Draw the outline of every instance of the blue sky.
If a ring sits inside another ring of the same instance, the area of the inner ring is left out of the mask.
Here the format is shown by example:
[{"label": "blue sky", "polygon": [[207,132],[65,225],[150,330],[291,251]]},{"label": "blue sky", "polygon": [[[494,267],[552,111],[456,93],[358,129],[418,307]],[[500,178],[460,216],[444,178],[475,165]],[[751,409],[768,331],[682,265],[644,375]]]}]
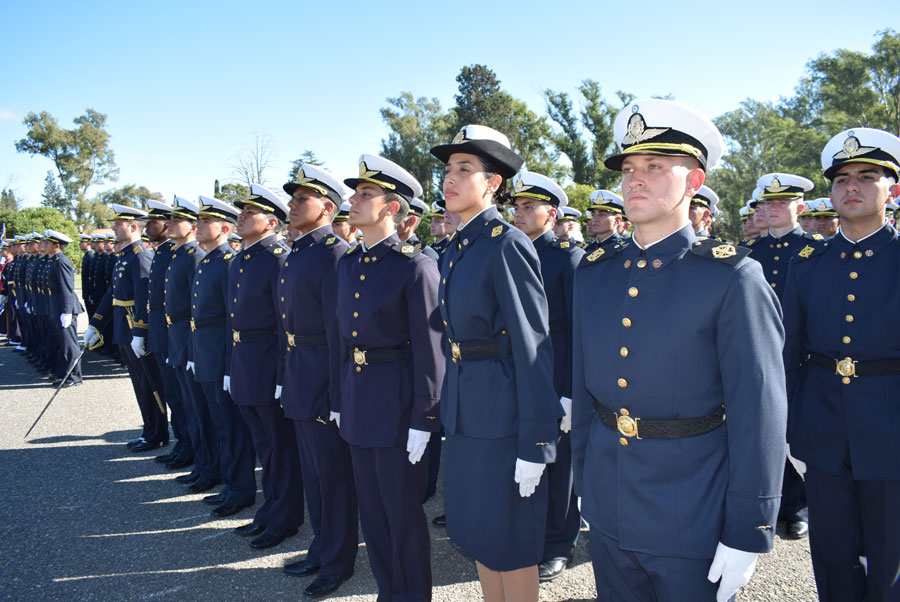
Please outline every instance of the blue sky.
[{"label": "blue sky", "polygon": [[120,172],[119,182],[92,189],[90,193],[132,182],[171,197],[211,194],[214,180],[231,181],[235,155],[258,135],[270,138],[275,152],[267,184],[277,190],[286,179],[290,163],[305,149],[312,149],[337,176],[353,176],[359,154],[378,151],[387,131],[379,113],[388,98],[408,90],[416,96],[438,97],[444,109],[452,105],[459,68],[474,63],[487,64],[500,78],[503,88],[543,115],[542,89],[573,91],[586,78],[598,80],[611,101],[618,88],[642,96],[669,94],[713,117],[736,108],[742,99],[774,100],[791,94],[810,58],[842,48],[869,52],[877,31],[889,27],[899,29],[895,2],[866,2],[864,10],[838,2],[677,3],[652,0],[611,4],[600,2],[389,2],[241,2],[215,1],[55,2],[0,0],[4,26],[0,70],[0,187],[9,184],[28,207],[39,205],[49,159],[16,153],[14,143],[26,133],[21,119],[29,112],[49,111],[65,128],[89,106],[108,115],[111,142]]}]

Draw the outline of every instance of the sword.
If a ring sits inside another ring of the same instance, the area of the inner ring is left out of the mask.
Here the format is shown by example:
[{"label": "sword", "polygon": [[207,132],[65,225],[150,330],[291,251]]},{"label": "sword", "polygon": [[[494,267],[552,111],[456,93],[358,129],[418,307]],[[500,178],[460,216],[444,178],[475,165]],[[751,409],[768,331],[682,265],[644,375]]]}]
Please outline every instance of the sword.
[{"label": "sword", "polygon": [[53,395],[44,407],[34,422],[25,434],[24,438],[27,439],[28,435],[30,434],[56,397],[72,372],[84,354],[87,349],[87,346],[83,346],[80,353],[72,364],[63,378],[62,378]]}]

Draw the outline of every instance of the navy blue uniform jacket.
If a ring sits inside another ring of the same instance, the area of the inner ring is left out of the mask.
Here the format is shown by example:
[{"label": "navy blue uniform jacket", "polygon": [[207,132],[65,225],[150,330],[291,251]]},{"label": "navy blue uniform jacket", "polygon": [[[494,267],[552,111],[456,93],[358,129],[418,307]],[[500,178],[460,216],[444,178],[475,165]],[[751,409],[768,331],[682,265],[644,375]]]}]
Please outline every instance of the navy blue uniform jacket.
[{"label": "navy blue uniform jacket", "polygon": [[169,265],[166,270],[165,285],[165,312],[168,324],[167,360],[172,367],[184,367],[190,359],[191,333],[190,324],[192,305],[196,299],[191,292],[197,266],[206,254],[196,241],[192,240],[175,249]]},{"label": "navy blue uniform jacket", "polygon": [[166,354],[168,346],[168,335],[165,317],[165,281],[167,270],[175,248],[175,243],[169,239],[159,245],[154,254],[150,267],[147,290],[136,291],[134,336],[141,336],[146,337],[145,344],[149,352]]},{"label": "navy blue uniform jacket", "polygon": [[232,342],[230,338],[230,322],[227,318],[229,266],[234,253],[229,243],[225,242],[205,255],[198,265],[193,279],[191,291],[192,309],[191,345],[189,359],[194,362],[194,373],[196,382],[222,382],[225,373],[226,351]]},{"label": "navy blue uniform jacket", "polygon": [[101,332],[111,320],[113,328],[113,344],[130,344],[132,336],[131,320],[133,315],[136,291],[146,289],[148,283],[149,267],[154,253],[144,248],[140,240],[131,243],[119,251],[111,283],[99,303],[91,322]]}]

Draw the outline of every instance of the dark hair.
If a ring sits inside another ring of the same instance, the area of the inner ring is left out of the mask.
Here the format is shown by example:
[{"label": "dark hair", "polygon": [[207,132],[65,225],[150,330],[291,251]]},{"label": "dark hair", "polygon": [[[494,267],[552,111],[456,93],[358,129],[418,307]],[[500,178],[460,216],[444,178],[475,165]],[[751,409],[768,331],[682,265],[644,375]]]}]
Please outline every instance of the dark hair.
[{"label": "dark hair", "polygon": [[388,191],[385,192],[384,199],[385,204],[392,202],[397,202],[399,205],[399,210],[393,217],[395,226],[399,227],[400,223],[408,216],[410,208],[409,201],[397,193]]},{"label": "dark hair", "polygon": [[[493,202],[501,212],[508,206],[512,204],[514,198],[508,189],[507,180],[501,174],[501,182],[497,190],[493,196]],[[482,167],[486,178],[489,179],[495,175],[500,175],[500,170],[490,159],[477,155]]]}]

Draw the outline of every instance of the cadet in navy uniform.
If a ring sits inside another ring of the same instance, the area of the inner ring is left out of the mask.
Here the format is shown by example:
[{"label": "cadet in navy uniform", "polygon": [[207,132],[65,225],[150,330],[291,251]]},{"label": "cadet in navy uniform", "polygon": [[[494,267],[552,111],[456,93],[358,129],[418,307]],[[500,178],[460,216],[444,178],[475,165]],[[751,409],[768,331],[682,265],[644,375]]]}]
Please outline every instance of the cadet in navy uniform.
[{"label": "cadet in navy uniform", "polygon": [[[47,276],[49,314],[55,331],[54,336],[56,355],[55,370],[57,382],[61,381],[72,366],[80,351],[77,339],[76,326],[77,317],[84,310],[74,290],[74,269],[68,257],[62,252],[72,239],[62,233],[47,229],[44,233],[49,258]],[[81,383],[82,379],[80,361],[78,360],[66,382],[61,385],[67,387]]]},{"label": "cadet in navy uniform", "polygon": [[85,304],[85,310],[90,317],[93,312],[93,305],[88,301],[91,297],[91,282],[90,280],[91,266],[95,253],[91,247],[91,236],[87,234],[79,234],[79,247],[83,254],[81,264],[81,278],[82,290],[81,294]]},{"label": "cadet in navy uniform", "polygon": [[574,244],[582,242],[580,230],[580,220],[582,216],[582,212],[572,207],[567,206],[563,206],[560,211],[553,229],[555,236],[561,240],[571,240]]},{"label": "cadet in navy uniform", "polygon": [[[760,191],[756,204],[756,211],[765,213],[769,229],[749,245],[751,249],[750,257],[760,262],[767,280],[780,300],[784,290],[790,258],[809,241],[822,240],[821,235],[804,233],[797,220],[797,215],[804,209],[803,194],[813,189],[814,185],[810,180],[793,174],[771,173],[760,177],[757,184]],[[802,479],[786,459],[779,518],[785,521],[785,537],[792,539],[804,538],[808,531],[808,513],[805,491]]]},{"label": "cadet in navy uniform", "polygon": [[357,236],[357,227],[348,223],[350,204],[345,200],[341,205],[339,210],[333,220],[332,224],[332,228],[335,234],[347,242],[350,247],[358,245]]},{"label": "cadet in navy uniform", "polygon": [[572,399],[571,338],[572,285],[575,271],[585,252],[572,241],[559,239],[554,234],[553,227],[556,216],[562,213],[568,202],[567,195],[557,183],[547,177],[533,172],[522,171],[513,178],[513,191],[515,211],[514,225],[521,230],[532,240],[540,262],[540,270],[549,309],[549,327],[554,357],[553,378],[555,391],[566,414],[561,422],[557,440],[556,461],[547,467],[549,498],[543,558],[538,568],[540,581],[550,581],[561,575],[573,557],[581,522],[573,487],[570,440]]},{"label": "cadet in navy uniform", "polygon": [[218,494],[205,498],[204,502],[217,504],[210,514],[217,517],[231,516],[254,504],[256,498],[255,455],[249,430],[229,394],[222,386],[225,371],[227,350],[231,343],[227,303],[229,271],[230,263],[235,254],[228,241],[237,221],[239,209],[218,199],[200,196],[198,200],[200,208],[195,237],[207,254],[199,263],[191,284],[190,365],[211,421],[209,442],[218,458],[223,488]]},{"label": "cadet in navy uniform", "polygon": [[895,276],[900,272],[900,242],[897,231],[885,220],[884,205],[900,193],[900,139],[890,132],[858,127],[834,136],[821,152],[825,177],[832,182],[831,199],[841,221],[839,233],[829,241],[805,243],[791,262],[784,298],[786,341],[784,354],[789,395],[788,445],[801,474],[804,470],[810,522],[810,546],[819,597],[823,602],[900,600],[897,572],[900,561],[900,459],[896,448],[900,435],[900,409],[895,395],[900,383],[900,330],[889,308],[900,307],[900,286]]},{"label": "cadet in navy uniform", "polygon": [[699,239],[707,238],[711,237],[710,228],[713,220],[718,214],[717,206],[719,202],[718,195],[710,188],[704,185],[695,193],[690,202],[689,218],[696,234]]},{"label": "cadet in navy uniform", "polygon": [[437,252],[429,246],[427,246],[419,239],[415,233],[416,229],[421,222],[425,213],[428,212],[428,207],[424,202],[417,198],[413,198],[409,204],[409,212],[407,216],[397,224],[397,232],[398,236],[402,242],[408,242],[418,248],[427,256],[437,263],[439,262],[439,256]]},{"label": "cadet in navy uniform", "polygon": [[167,237],[167,225],[172,209],[171,205],[152,199],[148,201],[148,214],[145,232],[152,242],[158,243],[150,266],[147,289],[135,291],[135,318],[131,345],[136,354],[144,351],[149,352],[149,358],[155,364],[159,378],[158,384],[166,405],[171,412],[172,431],[178,440],[169,453],[158,456],[154,459],[173,471],[193,464],[194,453],[174,366],[167,364],[168,330],[165,318],[165,280],[176,244]]},{"label": "cadet in navy uniform", "polygon": [[164,281],[164,302],[167,327],[167,363],[174,369],[194,456],[194,468],[190,474],[179,482],[189,483],[189,489],[196,493],[207,491],[221,482],[218,441],[205,396],[195,378],[193,370],[190,321],[196,300],[192,293],[195,271],[206,253],[195,239],[199,208],[195,203],[176,196],[172,206],[166,228],[168,238],[175,243]]},{"label": "cadet in navy uniform", "polygon": [[553,349],[548,330],[548,308],[535,247],[525,234],[502,221],[493,200],[507,201],[506,182],[522,166],[522,159],[512,151],[506,135],[485,126],[467,124],[450,143],[432,148],[430,152],[446,165],[443,189],[447,210],[458,213],[462,221],[443,259],[440,293],[442,318],[450,349],[442,395],[442,420],[447,437],[444,464],[444,500],[449,537],[475,559],[485,600],[538,600],[538,564],[543,558],[548,496],[547,479],[542,478],[546,463],[555,460],[558,420],[564,414],[553,386]]},{"label": "cadet in navy uniform", "polygon": [[591,215],[590,222],[593,238],[585,247],[585,252],[589,254],[598,248],[608,249],[622,242],[625,238],[618,233],[618,228],[624,219],[623,201],[619,195],[607,190],[597,190],[591,193],[589,210]]},{"label": "cadet in navy uniform", "polygon": [[304,479],[303,484],[314,537],[305,558],[286,564],[284,573],[295,576],[319,575],[303,592],[310,597],[321,597],[338,589],[353,573],[358,546],[358,510],[349,446],[341,437],[338,426],[330,419],[331,410],[339,406],[340,382],[341,340],[335,315],[337,303],[337,264],[350,246],[332,232],[331,222],[348,189],[330,173],[317,166],[305,164],[300,167],[296,181],[284,184],[283,189],[290,196],[290,224],[299,234],[281,271],[278,289],[282,325],[287,337],[281,401],[286,416],[293,422]]},{"label": "cadet in navy uniform", "polygon": [[147,288],[149,268],[153,253],[144,249],[140,239],[148,214],[140,209],[114,204],[110,206],[116,213],[112,220],[116,238],[122,246],[119,252],[112,282],[99,303],[96,311],[84,335],[84,344],[91,348],[103,342],[101,334],[105,327],[112,326],[112,344],[117,345],[129,372],[144,424],[141,438],[131,445],[132,452],[149,451],[167,445],[169,436],[166,412],[157,388],[158,377],[155,364],[144,357],[137,357],[131,346],[135,296],[136,291]]},{"label": "cadet in navy uniform", "polygon": [[689,107],[667,100],[647,99],[632,102],[616,117],[613,134],[622,151],[604,160],[607,168],[623,171],[624,208],[635,229],[631,241],[587,254],[575,274],[573,330],[573,449],[576,489],[582,498],[581,512],[591,527],[591,550],[599,599],[675,601],[728,600],[752,575],[758,555],[772,546],[785,455],[786,401],[780,353],[783,337],[780,308],[757,263],[746,258],[747,250],[712,240],[698,241],[688,217],[689,203],[722,153],[723,139],[713,123]]},{"label": "cadet in navy uniform", "polygon": [[421,185],[399,165],[378,156],[361,155],[358,177],[343,181],[356,192],[350,199],[349,223],[361,229],[365,241],[345,254],[338,264],[337,317],[341,339],[341,392],[335,413],[343,439],[349,443],[358,498],[361,525],[381,601],[430,600],[432,587],[429,534],[422,505],[427,483],[428,461],[422,461],[430,435],[439,430],[439,388],[444,375],[440,319],[437,309],[438,268],[413,245],[399,240],[395,225],[404,218],[411,199],[422,194]]},{"label": "cadet in navy uniform", "polygon": [[275,546],[296,533],[303,520],[303,486],[296,442],[290,421],[285,416],[279,401],[283,376],[283,357],[287,342],[279,320],[277,288],[278,275],[288,255],[288,249],[277,237],[287,219],[289,208],[274,193],[259,185],[252,184],[249,199],[234,202],[241,212],[238,218],[237,231],[246,247],[232,260],[229,279],[228,307],[232,341],[223,384],[239,409],[250,431],[255,450],[263,469],[261,481],[264,499],[252,522],[235,529],[236,534],[257,537],[249,544],[258,550]]}]

